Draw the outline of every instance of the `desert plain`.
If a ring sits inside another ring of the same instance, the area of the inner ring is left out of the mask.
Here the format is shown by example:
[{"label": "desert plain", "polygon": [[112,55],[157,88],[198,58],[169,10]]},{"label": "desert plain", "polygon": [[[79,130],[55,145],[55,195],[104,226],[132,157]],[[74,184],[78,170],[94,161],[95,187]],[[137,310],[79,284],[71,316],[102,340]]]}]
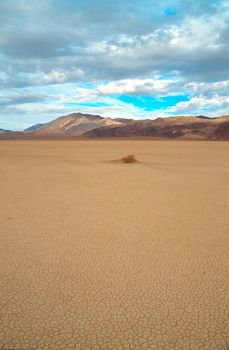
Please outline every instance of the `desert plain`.
[{"label": "desert plain", "polygon": [[[229,346],[229,142],[114,140],[86,141],[0,141],[0,350],[95,349],[216,350],[227,350]],[[138,162],[131,164],[123,164],[117,160],[128,153],[135,154]]]}]

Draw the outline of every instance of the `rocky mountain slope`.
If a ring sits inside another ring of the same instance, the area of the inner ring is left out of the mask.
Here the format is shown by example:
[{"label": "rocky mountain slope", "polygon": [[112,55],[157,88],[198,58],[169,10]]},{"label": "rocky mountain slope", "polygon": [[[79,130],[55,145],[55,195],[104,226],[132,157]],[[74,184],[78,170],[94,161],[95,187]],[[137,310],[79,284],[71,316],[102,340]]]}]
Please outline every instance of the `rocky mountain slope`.
[{"label": "rocky mountain slope", "polygon": [[33,135],[37,136],[46,135],[56,136],[59,135],[73,136],[77,136],[81,135],[90,130],[93,129],[104,126],[116,125],[122,125],[122,121],[116,121],[115,119],[107,118],[103,118],[98,115],[93,115],[78,113],[73,113],[66,116],[60,117],[33,130],[32,131]]},{"label": "rocky mountain slope", "polygon": [[134,121],[118,126],[103,127],[92,130],[85,133],[84,136],[89,138],[130,137],[144,137],[161,138],[184,139],[193,139],[200,140],[204,139],[221,140],[229,140],[229,116],[225,116],[216,118],[207,118],[202,116],[196,117],[180,117],[159,118],[154,120],[144,120]]},{"label": "rocky mountain slope", "polygon": [[229,115],[215,118],[210,118],[202,116],[182,116],[162,118],[141,120],[126,119],[122,118],[118,119],[104,118],[98,115],[94,115],[78,113],[73,113],[66,116],[57,118],[52,121],[45,124],[37,124],[27,129],[23,132],[11,132],[0,129],[0,139],[43,139],[47,138],[54,139],[64,139],[81,137],[86,138],[114,138],[121,137],[126,138],[133,137],[161,139],[179,139],[202,140],[229,140]]}]

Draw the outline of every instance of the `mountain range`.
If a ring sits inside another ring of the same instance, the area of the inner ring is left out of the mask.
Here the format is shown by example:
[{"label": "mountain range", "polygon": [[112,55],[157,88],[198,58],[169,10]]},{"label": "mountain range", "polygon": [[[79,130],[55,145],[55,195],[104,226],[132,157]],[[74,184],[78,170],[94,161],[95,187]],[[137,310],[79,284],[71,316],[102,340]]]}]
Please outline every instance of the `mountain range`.
[{"label": "mountain range", "polygon": [[118,119],[106,118],[96,115],[77,113],[73,113],[68,115],[57,118],[47,123],[33,125],[22,132],[16,132],[0,129],[0,139],[59,139],[92,138],[140,138],[169,139],[204,140],[229,140],[229,115],[213,118],[202,116],[179,116],[162,118],[139,120],[119,118]]}]

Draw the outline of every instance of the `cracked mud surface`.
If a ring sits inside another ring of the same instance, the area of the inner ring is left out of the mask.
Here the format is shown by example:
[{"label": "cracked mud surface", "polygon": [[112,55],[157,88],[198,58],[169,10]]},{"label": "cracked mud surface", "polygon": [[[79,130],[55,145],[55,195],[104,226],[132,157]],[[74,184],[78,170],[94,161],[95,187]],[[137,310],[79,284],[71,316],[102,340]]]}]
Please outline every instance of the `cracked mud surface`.
[{"label": "cracked mud surface", "polygon": [[[154,349],[227,350],[229,341],[229,142],[117,141],[37,142],[7,141],[0,144],[0,349],[26,350],[67,349]],[[140,162],[136,164],[119,164],[108,161],[119,158],[128,153],[134,153]]]}]

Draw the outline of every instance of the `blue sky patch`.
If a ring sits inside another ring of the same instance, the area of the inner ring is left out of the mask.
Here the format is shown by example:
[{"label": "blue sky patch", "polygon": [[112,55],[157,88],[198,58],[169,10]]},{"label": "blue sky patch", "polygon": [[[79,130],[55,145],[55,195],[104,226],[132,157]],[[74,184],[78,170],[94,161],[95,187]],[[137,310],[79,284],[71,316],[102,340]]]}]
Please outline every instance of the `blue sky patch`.
[{"label": "blue sky patch", "polygon": [[168,7],[164,10],[164,14],[167,16],[175,16],[177,13],[177,11],[175,7]]},{"label": "blue sky patch", "polygon": [[118,97],[119,100],[126,103],[129,103],[140,108],[142,108],[146,111],[153,111],[158,109],[162,109],[168,107],[176,105],[177,103],[190,100],[190,97],[187,95],[181,95],[167,96],[159,98],[154,97],[150,96],[141,96],[139,97],[126,95],[122,95]]}]

